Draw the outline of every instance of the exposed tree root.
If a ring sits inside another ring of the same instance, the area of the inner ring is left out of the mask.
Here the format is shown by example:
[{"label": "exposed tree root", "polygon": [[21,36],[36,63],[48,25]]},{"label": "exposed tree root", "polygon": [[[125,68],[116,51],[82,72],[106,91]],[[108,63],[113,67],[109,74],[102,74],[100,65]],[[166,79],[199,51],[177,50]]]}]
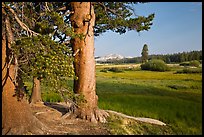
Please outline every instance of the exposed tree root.
[{"label": "exposed tree root", "polygon": [[79,118],[90,121],[91,122],[95,123],[99,122],[101,123],[105,123],[107,122],[106,119],[109,115],[107,112],[98,108],[93,110],[88,111],[84,111],[76,107],[73,107],[73,106],[69,109],[68,113],[67,113],[60,118],[65,119],[70,118],[68,119],[75,118]]},{"label": "exposed tree root", "polygon": [[135,117],[129,116],[115,111],[109,110],[104,110],[107,112],[117,115],[127,118],[142,122],[153,124],[165,126],[166,124],[158,120],[149,118]]},{"label": "exposed tree root", "polygon": [[109,110],[102,110],[98,108],[94,110],[91,111],[91,110],[87,112],[87,111],[80,110],[77,106],[73,105],[69,105],[71,106],[69,107],[67,113],[60,118],[64,119],[68,119],[67,118],[71,119],[75,118],[79,118],[90,121],[94,123],[100,122],[101,123],[106,123],[107,121],[106,119],[109,115],[109,113],[115,114],[126,118],[133,119],[137,121],[153,124],[165,126],[166,124],[158,120],[150,118],[135,117],[126,115],[115,111]]}]

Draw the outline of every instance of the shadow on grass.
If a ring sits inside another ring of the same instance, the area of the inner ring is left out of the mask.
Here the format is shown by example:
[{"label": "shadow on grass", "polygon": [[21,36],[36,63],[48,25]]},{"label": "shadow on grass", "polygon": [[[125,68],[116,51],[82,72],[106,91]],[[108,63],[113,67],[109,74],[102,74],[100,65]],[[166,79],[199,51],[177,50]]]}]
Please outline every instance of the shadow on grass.
[{"label": "shadow on grass", "polygon": [[[119,83],[113,82],[105,82],[97,81],[97,83],[96,90],[98,94],[110,93],[121,94],[128,95],[126,94],[143,95],[151,95],[162,96],[166,96],[176,98],[178,98],[190,101],[201,102],[200,98],[197,97],[201,95],[199,95],[195,93],[185,92],[184,92],[177,90],[174,91],[174,90],[170,88],[168,89],[164,87],[156,87],[148,85],[147,86],[145,85],[133,84],[125,83],[117,82]],[[187,88],[186,90],[188,90]]]},{"label": "shadow on grass", "polygon": [[[120,112],[128,115],[135,116],[149,117],[157,119],[169,124],[173,128],[175,133],[189,134],[200,134],[202,130],[202,94],[198,94],[190,92],[186,92],[180,87],[176,90],[177,89],[172,89],[168,87],[155,87],[152,83],[152,87],[149,83],[148,85],[133,84],[113,81],[97,81],[97,92],[99,99],[99,107],[104,109],[108,109]],[[190,87],[185,90],[190,90]]]}]

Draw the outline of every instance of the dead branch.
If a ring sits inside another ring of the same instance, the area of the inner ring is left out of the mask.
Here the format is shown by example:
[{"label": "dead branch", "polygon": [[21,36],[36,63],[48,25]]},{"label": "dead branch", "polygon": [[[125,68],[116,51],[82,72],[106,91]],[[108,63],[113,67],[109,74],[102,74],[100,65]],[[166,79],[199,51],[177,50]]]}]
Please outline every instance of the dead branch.
[{"label": "dead branch", "polygon": [[75,56],[76,56],[76,55],[80,50],[81,49],[77,49],[77,51],[72,55]]},{"label": "dead branch", "polygon": [[66,6],[59,8],[55,11],[65,11],[66,10]]},{"label": "dead branch", "polygon": [[8,9],[14,16],[17,22],[21,27],[23,29],[27,31],[29,37],[29,33],[31,35],[37,36],[35,35],[40,35],[40,34],[33,31],[29,29],[29,27],[21,21],[20,20],[13,9],[8,6],[7,6],[3,3],[2,2],[2,6]]},{"label": "dead branch", "polygon": [[106,112],[114,114],[125,118],[131,119],[142,122],[154,124],[159,125],[165,126],[166,124],[160,121],[155,119],[149,118],[135,117],[126,115],[115,111],[109,110],[105,110]]},{"label": "dead branch", "polygon": [[47,2],[45,2],[45,9],[50,12],[50,10],[48,6]]},{"label": "dead branch", "polygon": [[7,67],[9,69],[12,61],[13,59],[13,55],[12,55]]}]

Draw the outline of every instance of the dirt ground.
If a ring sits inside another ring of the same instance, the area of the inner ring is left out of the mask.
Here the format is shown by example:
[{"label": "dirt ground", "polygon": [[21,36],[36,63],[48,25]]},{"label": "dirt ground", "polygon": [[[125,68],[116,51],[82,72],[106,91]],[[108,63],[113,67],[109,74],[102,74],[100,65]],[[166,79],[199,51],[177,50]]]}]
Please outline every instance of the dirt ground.
[{"label": "dirt ground", "polygon": [[83,120],[76,118],[71,119],[69,118],[65,118],[65,115],[67,111],[67,107],[69,107],[64,103],[45,103],[41,102],[31,106],[33,113],[44,125],[48,127],[48,130],[43,132],[48,135],[110,135],[110,133],[106,127],[105,124],[100,123],[96,124]]}]

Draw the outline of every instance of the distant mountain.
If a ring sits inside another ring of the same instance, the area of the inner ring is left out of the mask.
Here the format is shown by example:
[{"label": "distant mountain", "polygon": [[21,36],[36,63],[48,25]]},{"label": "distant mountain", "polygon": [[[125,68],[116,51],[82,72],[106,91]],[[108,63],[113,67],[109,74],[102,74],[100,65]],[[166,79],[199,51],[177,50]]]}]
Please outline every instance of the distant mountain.
[{"label": "distant mountain", "polygon": [[101,61],[114,60],[118,60],[126,58],[134,58],[130,56],[126,57],[123,56],[118,54],[110,54],[105,56],[99,57],[95,57],[95,59],[98,63],[98,60],[100,62]]},{"label": "distant mountain", "polygon": [[124,57],[127,58],[135,58],[131,56],[126,56],[128,57]]}]

